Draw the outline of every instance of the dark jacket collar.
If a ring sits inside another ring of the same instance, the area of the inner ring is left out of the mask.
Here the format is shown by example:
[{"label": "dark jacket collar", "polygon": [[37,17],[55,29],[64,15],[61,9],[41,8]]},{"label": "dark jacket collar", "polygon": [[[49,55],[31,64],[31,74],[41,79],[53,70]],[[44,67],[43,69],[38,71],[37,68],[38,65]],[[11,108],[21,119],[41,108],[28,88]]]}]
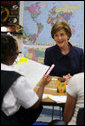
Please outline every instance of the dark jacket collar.
[{"label": "dark jacket collar", "polygon": [[70,47],[70,52],[66,55],[64,55],[62,54],[60,49],[58,45],[56,43],[55,47],[54,45],[55,49],[57,56],[56,58],[59,60],[63,57],[69,56],[67,57],[73,57],[73,48],[74,48],[70,42],[69,43],[69,44],[71,48]]}]

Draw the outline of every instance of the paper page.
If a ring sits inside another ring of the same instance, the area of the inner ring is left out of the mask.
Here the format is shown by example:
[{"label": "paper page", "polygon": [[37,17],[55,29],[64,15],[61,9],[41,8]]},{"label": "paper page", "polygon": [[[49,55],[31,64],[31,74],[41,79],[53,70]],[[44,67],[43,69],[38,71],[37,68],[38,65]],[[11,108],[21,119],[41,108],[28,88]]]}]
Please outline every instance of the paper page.
[{"label": "paper page", "polygon": [[58,103],[66,103],[67,96],[58,96],[47,94],[43,94],[43,100],[45,98],[49,98]]},{"label": "paper page", "polygon": [[43,94],[42,100],[43,99],[48,98],[48,95],[47,94]]},{"label": "paper page", "polygon": [[49,66],[47,66],[32,60],[28,60],[27,62],[23,64],[15,65],[13,66],[15,70],[26,77],[28,82],[32,88],[34,88],[43,76],[46,72],[48,70]]},{"label": "paper page", "polygon": [[48,96],[48,97],[58,103],[66,103],[67,96]]}]

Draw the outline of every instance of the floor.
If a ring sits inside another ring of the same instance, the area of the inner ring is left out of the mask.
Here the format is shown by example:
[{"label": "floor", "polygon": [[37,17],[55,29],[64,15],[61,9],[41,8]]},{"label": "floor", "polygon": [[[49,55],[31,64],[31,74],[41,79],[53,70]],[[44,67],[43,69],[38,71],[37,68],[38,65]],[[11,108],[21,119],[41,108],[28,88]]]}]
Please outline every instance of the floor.
[{"label": "floor", "polygon": [[62,119],[62,108],[58,107],[59,106],[54,106],[54,110],[53,117],[52,119],[52,113],[53,107],[51,106],[43,106],[43,108],[42,112],[36,122],[49,122],[55,119],[63,120]]}]

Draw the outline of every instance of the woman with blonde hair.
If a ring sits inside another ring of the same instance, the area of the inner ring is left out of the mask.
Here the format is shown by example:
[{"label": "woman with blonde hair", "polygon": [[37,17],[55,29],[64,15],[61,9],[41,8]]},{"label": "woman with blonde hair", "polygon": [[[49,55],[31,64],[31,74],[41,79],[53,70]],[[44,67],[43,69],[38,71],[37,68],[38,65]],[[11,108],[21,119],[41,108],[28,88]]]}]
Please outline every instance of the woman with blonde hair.
[{"label": "woman with blonde hair", "polygon": [[51,66],[53,64],[55,64],[55,68],[53,70],[50,75],[54,76],[58,76],[63,77],[67,79],[67,84],[68,82],[68,81],[71,77],[71,76],[75,74],[83,71],[84,69],[84,54],[83,49],[72,45],[69,41],[70,37],[71,39],[72,34],[70,26],[66,21],[59,21],[57,22],[53,25],[53,26],[51,30],[51,35],[54,40],[56,44],[55,46],[50,47],[46,49],[45,53],[44,64]]}]

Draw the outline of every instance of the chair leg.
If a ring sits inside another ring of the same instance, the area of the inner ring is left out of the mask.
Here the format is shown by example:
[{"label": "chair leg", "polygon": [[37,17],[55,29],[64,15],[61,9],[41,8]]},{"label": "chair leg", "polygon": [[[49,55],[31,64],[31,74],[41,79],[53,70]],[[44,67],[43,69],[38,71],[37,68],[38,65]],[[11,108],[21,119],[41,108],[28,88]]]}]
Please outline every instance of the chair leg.
[{"label": "chair leg", "polygon": [[54,106],[51,107],[53,107],[52,110],[52,120],[53,122],[54,110]]}]

